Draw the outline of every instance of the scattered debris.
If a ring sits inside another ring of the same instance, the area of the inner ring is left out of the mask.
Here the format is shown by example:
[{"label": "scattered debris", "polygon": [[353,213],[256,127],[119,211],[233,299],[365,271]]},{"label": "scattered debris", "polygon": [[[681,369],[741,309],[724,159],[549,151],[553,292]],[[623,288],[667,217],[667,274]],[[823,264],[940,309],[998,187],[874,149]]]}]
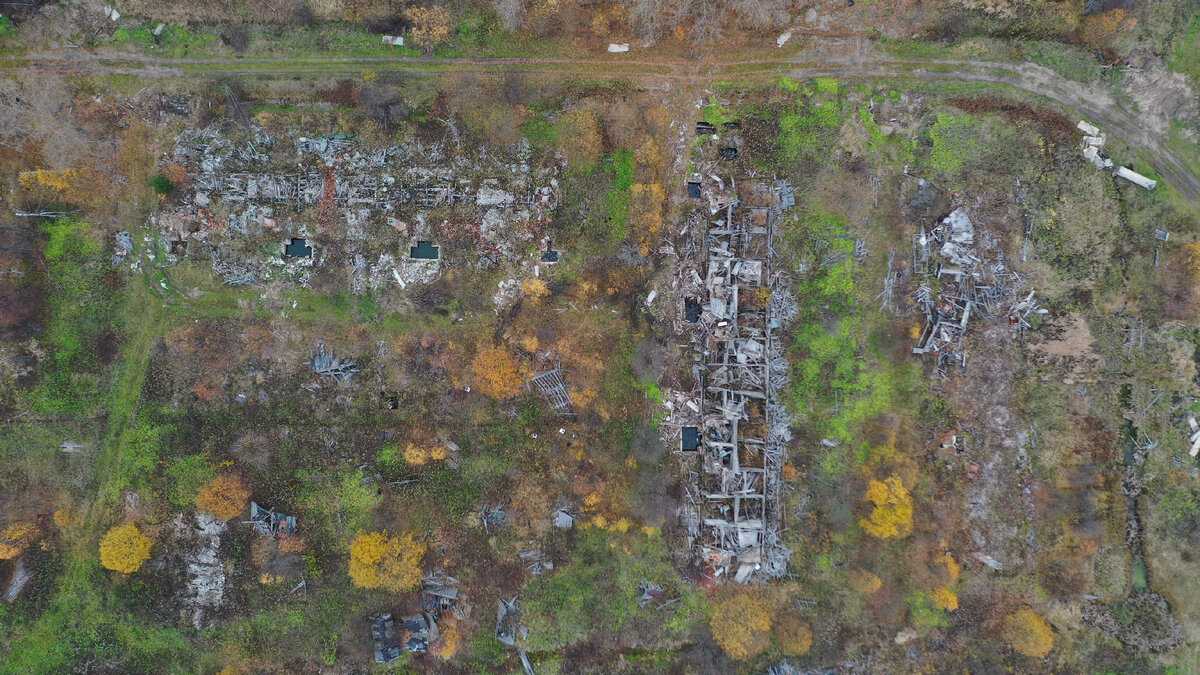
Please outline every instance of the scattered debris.
[{"label": "scattered debris", "polygon": [[532,378],[531,383],[539,393],[552,407],[558,414],[568,416],[573,414],[566,384],[560,367],[556,367],[552,370],[538,374]]},{"label": "scattered debris", "polygon": [[351,360],[336,358],[332,353],[328,352],[323,342],[318,344],[317,348],[310,362],[310,366],[313,372],[323,377],[331,377],[340,383],[348,383],[354,374],[360,371],[357,363]]},{"label": "scattered debris", "polygon": [[383,35],[381,39],[382,44],[398,47],[404,46],[405,42],[403,36]]},{"label": "scattered debris", "polygon": [[609,43],[607,50],[610,53],[625,53],[630,51],[630,43]]},{"label": "scattered debris", "polygon": [[111,263],[113,267],[119,266],[133,251],[133,243],[132,238],[129,232],[123,230],[116,233],[115,237],[113,258]]},{"label": "scattered debris", "polygon": [[1196,418],[1193,414],[1189,413],[1187,421],[1189,426],[1189,442],[1190,446],[1189,453],[1190,457],[1197,457],[1200,453],[1200,423],[1198,423]]},{"label": "scattered debris", "polygon": [[[1030,315],[1048,313],[1037,305],[1032,292],[1023,300],[1015,301],[1014,296],[1023,284],[1023,277],[1008,269],[1002,254],[996,252],[994,260],[985,260],[976,245],[975,228],[965,208],[957,208],[928,232],[923,226],[913,239],[912,270],[923,279],[913,295],[914,302],[925,316],[925,325],[911,351],[919,355],[933,354],[936,358],[933,374],[944,379],[952,366],[965,367],[967,357],[964,340],[970,320],[997,316],[1006,308],[1011,323],[1018,332],[1031,327],[1027,320]],[[932,289],[935,284],[940,288],[936,296]]]},{"label": "scattered debris", "polygon": [[1114,171],[1114,163],[1104,151],[1106,138],[1099,128],[1081,119],[1076,128],[1084,134],[1081,146],[1083,156],[1098,169],[1106,171],[1113,170],[1114,175],[1137,185],[1147,190],[1154,190],[1157,185],[1157,181],[1146,177],[1124,166],[1117,166]]},{"label": "scattered debris", "polygon": [[786,31],[778,36],[776,40],[777,48],[781,48],[789,42],[792,37],[792,31]]},{"label": "scattered debris", "polygon": [[33,574],[26,565],[24,556],[20,556],[14,562],[8,586],[5,591],[3,598],[5,602],[10,603],[14,602],[27,585],[33,578]]}]

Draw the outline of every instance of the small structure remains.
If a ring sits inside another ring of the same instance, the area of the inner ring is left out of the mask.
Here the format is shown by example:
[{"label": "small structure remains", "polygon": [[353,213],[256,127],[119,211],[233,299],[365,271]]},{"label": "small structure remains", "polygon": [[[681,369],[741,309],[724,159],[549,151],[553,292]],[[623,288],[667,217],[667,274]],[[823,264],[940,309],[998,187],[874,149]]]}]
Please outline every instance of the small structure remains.
[{"label": "small structure remains", "polygon": [[1114,170],[1114,163],[1104,151],[1106,137],[1099,128],[1086,121],[1082,120],[1077,125],[1077,129],[1083,133],[1083,138],[1081,148],[1084,157],[1099,170],[1107,171],[1112,170],[1115,176],[1133,183],[1147,190],[1154,190],[1158,182],[1123,166],[1117,166]]},{"label": "small structure remains", "polygon": [[293,238],[284,246],[284,254],[286,257],[297,258],[301,257],[306,258],[311,257],[313,252],[312,247],[308,245],[306,239],[302,238]]},{"label": "small structure remains", "polygon": [[248,523],[260,534],[264,536],[291,535],[296,533],[298,529],[297,517],[277,513],[272,510],[259,505],[254,501],[250,502],[250,519]]},{"label": "small structure remains", "polygon": [[976,244],[976,231],[966,209],[960,207],[952,212],[937,225],[927,231],[923,226],[914,236],[912,268],[920,283],[913,296],[917,309],[925,315],[925,325],[911,351],[918,355],[933,355],[936,359],[933,374],[944,379],[952,366],[965,367],[967,358],[964,342],[969,321],[1007,315],[1010,324],[1018,333],[1032,327],[1029,320],[1033,315],[1043,315],[1049,312],[1038,305],[1032,291],[1022,297],[1017,295],[1024,285],[1022,276],[1009,269],[1002,253],[997,252],[989,260]]},{"label": "small structure remains", "polygon": [[1189,455],[1194,458],[1200,455],[1200,423],[1198,423],[1196,418],[1193,414],[1189,414],[1187,420],[1189,427],[1189,442],[1190,444]]},{"label": "small structure remains", "polygon": [[626,53],[630,51],[630,43],[609,43],[607,50],[610,53]]},{"label": "small structure remains", "polygon": [[383,44],[398,47],[404,46],[405,42],[403,36],[383,35],[381,39]]},{"label": "small structure remains", "polygon": [[431,242],[422,240],[415,243],[410,249],[409,257],[418,260],[438,260],[440,255],[440,249]]}]

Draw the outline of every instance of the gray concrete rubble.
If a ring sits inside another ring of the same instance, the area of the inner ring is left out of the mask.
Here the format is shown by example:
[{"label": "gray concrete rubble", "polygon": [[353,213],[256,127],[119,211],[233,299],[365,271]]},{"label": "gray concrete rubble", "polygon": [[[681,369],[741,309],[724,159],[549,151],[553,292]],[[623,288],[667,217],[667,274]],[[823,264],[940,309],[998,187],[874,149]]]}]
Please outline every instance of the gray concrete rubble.
[{"label": "gray concrete rubble", "polygon": [[782,465],[786,460],[786,444],[791,438],[789,414],[775,397],[787,384],[789,372],[784,343],[775,336],[798,312],[786,275],[772,269],[774,228],[782,212],[796,203],[793,190],[787,183],[750,178],[739,183],[707,172],[695,176],[700,192],[689,186],[691,197],[700,199],[709,216],[689,220],[682,228],[675,278],[667,292],[674,301],[671,321],[678,333],[689,340],[694,357],[692,391],[669,390],[664,403],[669,415],[663,426],[664,439],[678,449],[688,476],[685,501],[680,516],[696,559],[710,579],[731,579],[740,583],[783,576],[790,553],[781,542],[782,514],[779,507]]},{"label": "gray concrete rubble", "polygon": [[[534,164],[527,141],[497,153],[484,145],[463,153],[445,145],[416,142],[369,149],[345,134],[277,139],[255,124],[241,131],[216,126],[186,130],[178,136],[171,160],[188,169],[188,180],[179,187],[172,204],[152,221],[172,250],[171,263],[184,255],[221,249],[213,270],[231,285],[246,285],[281,279],[308,286],[314,270],[336,264],[345,267],[353,293],[432,283],[439,276],[443,264],[440,256],[428,260],[409,253],[419,240],[435,245],[448,237],[470,252],[457,263],[483,267],[506,261],[520,264],[559,204],[558,163]],[[314,255],[298,257],[263,246],[263,239],[316,239]]]},{"label": "gray concrete rubble", "polygon": [[184,619],[197,629],[205,628],[209,623],[209,615],[223,604],[226,581],[224,566],[218,555],[222,536],[227,528],[225,523],[204,512],[197,512],[194,517],[194,524],[187,523],[182,515],[177,519],[175,526],[182,540],[193,542],[193,547],[183,557],[187,582],[181,593],[181,611]]}]

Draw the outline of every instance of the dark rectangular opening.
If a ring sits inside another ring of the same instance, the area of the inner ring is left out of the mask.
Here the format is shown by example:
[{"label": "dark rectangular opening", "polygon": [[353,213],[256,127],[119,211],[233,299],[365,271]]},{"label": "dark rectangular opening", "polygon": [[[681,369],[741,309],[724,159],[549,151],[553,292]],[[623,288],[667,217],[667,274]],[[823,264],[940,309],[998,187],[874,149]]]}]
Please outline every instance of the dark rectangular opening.
[{"label": "dark rectangular opening", "polygon": [[687,192],[689,197],[697,199],[701,197],[701,184],[698,182],[687,182]]},{"label": "dark rectangular opening", "polygon": [[285,255],[288,257],[311,257],[312,253],[312,248],[308,246],[306,240],[302,238],[292,238],[290,242],[285,247]]},{"label": "dark rectangular opening", "polygon": [[690,323],[697,323],[701,317],[702,309],[700,302],[695,298],[690,297],[685,298],[684,313],[686,321]]},{"label": "dark rectangular opening", "polygon": [[740,129],[740,122],[736,121],[730,121],[723,124],[723,128],[726,130],[735,130]]},{"label": "dark rectangular opening", "polygon": [[738,158],[739,152],[737,148],[732,146],[730,147],[725,147],[720,149],[719,153],[721,158],[725,160],[734,160]]},{"label": "dark rectangular opening", "polygon": [[416,245],[410,248],[410,257],[414,259],[420,259],[437,260],[439,257],[439,247],[435,246],[429,241],[418,241]]},{"label": "dark rectangular opening", "polygon": [[708,122],[698,122],[696,125],[696,133],[699,135],[712,135],[716,133],[716,127]]},{"label": "dark rectangular opening", "polygon": [[554,263],[559,261],[560,255],[558,251],[554,250],[547,250],[542,252],[541,259],[542,262],[550,263]]},{"label": "dark rectangular opening", "polygon": [[697,451],[700,446],[700,433],[698,427],[686,426],[682,428],[681,446],[683,451]]}]

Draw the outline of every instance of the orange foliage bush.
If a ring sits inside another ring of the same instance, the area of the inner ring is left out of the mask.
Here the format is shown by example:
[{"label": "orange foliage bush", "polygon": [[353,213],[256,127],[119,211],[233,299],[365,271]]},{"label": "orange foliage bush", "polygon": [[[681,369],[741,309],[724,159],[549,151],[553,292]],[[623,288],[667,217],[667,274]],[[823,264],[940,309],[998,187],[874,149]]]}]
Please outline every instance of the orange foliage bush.
[{"label": "orange foliage bush", "polygon": [[398,536],[390,536],[385,532],[360,532],[351,543],[349,574],[354,584],[361,588],[375,589],[380,588],[396,592],[403,592],[416,588],[421,578],[420,563],[426,549],[426,545],[416,542],[409,533]]},{"label": "orange foliage bush", "polygon": [[233,474],[223,474],[218,476],[201,488],[197,495],[196,503],[198,508],[209,513],[222,520],[227,521],[237,516],[246,508],[250,495],[250,491],[241,477]]},{"label": "orange foliage bush", "polygon": [[931,599],[934,605],[940,609],[948,611],[952,611],[957,610],[959,605],[957,596],[955,592],[946,586],[942,586],[933,590],[930,594]]},{"label": "orange foliage bush", "polygon": [[497,346],[483,348],[478,351],[472,363],[472,369],[476,386],[480,392],[492,398],[501,399],[511,398],[521,390],[524,378],[520,365],[505,348]]},{"label": "orange foliage bush", "polygon": [[730,657],[740,660],[748,659],[765,651],[770,646],[770,633],[772,626],[772,608],[764,599],[749,593],[739,593],[717,603],[710,616],[710,629],[715,640]]},{"label": "orange foliage bush", "polygon": [[1003,620],[1002,636],[1015,651],[1032,658],[1043,658],[1053,649],[1054,639],[1053,630],[1044,618],[1029,608],[1023,608],[1009,615]]},{"label": "orange foliage bush", "polygon": [[8,525],[0,534],[0,560],[7,560],[15,558],[22,554],[36,539],[39,533],[39,529],[36,524],[26,521],[22,521]]},{"label": "orange foliage bush", "polygon": [[110,183],[97,171],[89,168],[72,168],[59,170],[41,169],[21,172],[18,177],[19,184],[26,190],[46,199],[63,201],[70,204],[87,207],[95,207],[103,204],[105,197],[103,187]]},{"label": "orange foliage bush", "polygon": [[134,574],[150,557],[152,542],[132,522],[112,527],[102,538],[99,547],[100,564],[107,569],[126,574]]}]

